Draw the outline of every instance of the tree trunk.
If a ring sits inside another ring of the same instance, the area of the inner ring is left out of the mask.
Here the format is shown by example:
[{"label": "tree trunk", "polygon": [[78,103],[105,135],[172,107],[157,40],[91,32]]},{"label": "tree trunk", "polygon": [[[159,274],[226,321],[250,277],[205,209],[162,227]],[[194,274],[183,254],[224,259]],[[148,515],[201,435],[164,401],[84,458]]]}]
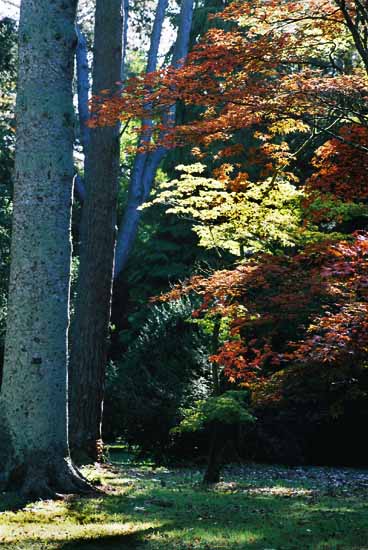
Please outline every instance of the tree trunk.
[{"label": "tree trunk", "polygon": [[[135,160],[129,187],[128,200],[123,219],[117,238],[114,276],[116,280],[125,267],[134,244],[142,212],[138,209],[149,197],[158,167],[167,151],[163,147],[159,149],[151,153],[138,153]],[[179,27],[172,62],[172,66],[179,67],[182,63],[188,52],[194,0],[183,0],[181,6]],[[162,28],[165,0],[160,0],[157,6],[156,19],[152,36],[147,68],[147,72],[151,72],[156,69],[159,40]],[[165,115],[174,123],[175,119],[175,108]],[[143,121],[145,126],[149,125],[149,119]],[[142,141],[148,141],[147,137]]]},{"label": "tree trunk", "polygon": [[223,453],[228,440],[227,439],[226,433],[223,425],[217,422],[213,422],[211,426],[211,438],[206,470],[204,476],[203,483],[208,484],[217,483],[220,481],[220,477],[222,466]]},{"label": "tree trunk", "polygon": [[72,89],[74,45],[76,41],[74,28],[76,0],[22,0],[19,29],[19,69],[16,113],[17,121],[13,225],[7,330],[3,381],[0,399],[0,469],[0,482],[3,487],[14,485],[25,494],[35,496],[51,496],[57,493],[79,492],[91,488],[72,465],[69,454],[67,431],[67,335],[69,320],[69,293],[71,246],[70,231],[73,167],[73,116]]},{"label": "tree trunk", "polygon": [[[76,28],[77,37],[76,60],[77,90],[78,104],[79,128],[79,140],[83,150],[84,157],[86,158],[87,152],[89,145],[90,130],[87,124],[89,117],[89,99],[90,85],[89,72],[88,55],[87,40],[78,24]],[[84,179],[77,173],[74,180],[74,191],[76,196],[82,205],[86,197],[86,192]]]},{"label": "tree trunk", "polygon": [[[80,263],[74,319],[72,324],[70,370],[70,443],[73,456],[79,459],[83,458],[98,459],[102,450],[101,431],[105,370],[107,358],[107,348],[108,328],[110,316],[116,218],[116,206],[119,171],[119,126],[90,129],[89,142],[85,164],[85,175],[86,195],[83,205],[81,227]],[[109,89],[111,96],[118,91],[121,76],[122,56],[123,16],[121,0],[97,0],[95,26],[93,78],[93,94],[97,95],[102,89]]]},{"label": "tree trunk", "polygon": [[[210,442],[207,460],[207,467],[204,476],[203,483],[208,484],[220,482],[220,477],[222,466],[222,458],[227,439],[227,433],[224,429],[224,425],[219,422],[212,422],[210,429]],[[216,362],[211,362],[212,388],[212,393],[214,396],[218,396],[222,393],[221,388],[219,368]],[[212,336],[212,353],[214,354],[218,350],[219,344],[219,336],[221,324],[221,318],[218,314],[214,320],[214,324]]]},{"label": "tree trunk", "polygon": [[[345,0],[334,0],[341,11],[355,45],[364,65],[366,73],[368,74],[368,52],[366,32],[368,16],[368,9],[365,2],[361,2],[355,1],[355,5],[356,11],[352,9]],[[356,13],[355,18],[351,13]]]},{"label": "tree trunk", "polygon": [[121,72],[121,80],[125,79],[126,71],[126,61],[127,47],[128,33],[129,11],[129,0],[122,0],[123,20],[122,48]]},{"label": "tree trunk", "polygon": [[89,144],[90,130],[87,124],[89,117],[89,93],[90,89],[88,57],[87,40],[78,24],[76,28],[77,37],[78,41],[76,51],[77,86],[78,96],[78,109],[80,133],[80,140],[85,156],[87,153]]},{"label": "tree trunk", "polygon": [[210,442],[209,451],[207,459],[207,467],[204,475],[203,482],[205,484],[219,483],[221,473],[224,466],[224,458],[225,451],[228,452],[228,448],[235,440],[235,434],[233,430],[237,428],[233,425],[226,424],[215,420],[210,426]]}]

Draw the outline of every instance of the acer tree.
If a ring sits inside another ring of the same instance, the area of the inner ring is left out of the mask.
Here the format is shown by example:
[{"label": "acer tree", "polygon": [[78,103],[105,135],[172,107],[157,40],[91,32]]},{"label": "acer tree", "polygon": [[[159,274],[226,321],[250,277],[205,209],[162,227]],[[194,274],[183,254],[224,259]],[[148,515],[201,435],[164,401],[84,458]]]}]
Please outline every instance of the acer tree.
[{"label": "acer tree", "polygon": [[[354,15],[353,7],[346,10],[332,2],[291,2],[286,0],[282,2],[234,2],[221,14],[221,20],[232,26],[226,30],[219,28],[211,29],[188,57],[184,66],[178,69],[173,67],[131,80],[120,99],[104,103],[95,120],[95,124],[111,124],[118,118],[125,120],[143,113],[149,104],[155,123],[149,130],[150,139],[145,141],[145,148],[171,147],[194,141],[198,152],[210,145],[221,144],[241,129],[248,128],[256,132],[258,137],[273,145],[273,164],[279,167],[292,158],[296,151],[285,149],[285,135],[300,134],[313,140],[317,134],[335,135],[342,122],[364,121],[367,86],[363,52],[356,45],[356,40],[364,41],[364,26],[361,15]],[[188,108],[192,106],[201,109],[201,118],[162,131],[167,125],[161,114],[179,100]],[[351,53],[355,47],[359,56],[354,59]]]},{"label": "acer tree", "polygon": [[[126,121],[133,115],[144,117],[148,108],[151,115],[150,123],[141,127],[140,155],[158,155],[162,149],[195,143],[192,154],[201,161],[211,157],[230,159],[217,169],[226,171],[228,163],[233,165],[234,179],[242,179],[243,165],[260,163],[258,156],[263,157],[263,166],[254,185],[264,184],[267,177],[272,181],[282,179],[292,185],[300,185],[294,168],[302,151],[319,144],[323,136],[345,145],[345,155],[351,149],[351,159],[355,148],[364,154],[365,148],[363,134],[352,130],[366,124],[367,79],[364,69],[364,53],[358,43],[365,43],[364,8],[357,9],[354,3],[324,2],[278,2],[271,0],[267,2],[232,2],[219,17],[229,25],[226,29],[212,28],[188,56],[184,65],[178,68],[172,66],[131,79],[120,98],[94,103],[95,116],[91,125],[108,125],[119,119]],[[170,125],[163,115],[179,101],[188,109],[195,108],[200,116],[183,124]],[[241,133],[245,128],[252,136],[257,146],[244,151],[242,164],[232,163],[231,157],[239,153]],[[204,216],[205,207],[196,212],[196,232],[203,232],[203,224],[198,223],[198,216]],[[241,224],[246,232],[251,232],[247,219],[243,217]],[[240,207],[233,206],[231,217],[239,217]],[[207,214],[214,216],[213,204],[207,204]],[[235,223],[228,224],[228,234],[234,233]],[[211,224],[210,233],[218,232],[218,224]],[[183,212],[188,204],[174,207]],[[355,47],[359,57],[352,55]],[[218,207],[217,218],[223,214]],[[177,194],[176,201],[184,199]],[[176,200],[172,193],[169,200]],[[320,203],[321,197],[314,196]],[[244,202],[238,197],[236,202]]]},{"label": "acer tree", "polygon": [[159,184],[150,202],[145,204],[144,208],[156,204],[164,205],[168,214],[175,214],[193,223],[192,227],[199,239],[198,244],[208,249],[215,249],[220,256],[224,249],[235,256],[241,257],[260,251],[274,251],[303,242],[301,202],[303,194],[283,176],[267,178],[264,182],[251,183],[248,173],[240,172],[234,177],[230,176],[236,167],[226,163],[214,170],[214,177],[205,177],[206,166],[198,162],[189,166],[178,165],[177,170],[182,171],[181,178]]},{"label": "acer tree", "polygon": [[293,379],[301,381],[307,372],[321,383],[344,388],[344,393],[336,392],[330,404],[330,415],[341,414],[341,405],[347,400],[361,398],[366,390],[364,385],[366,356],[367,325],[366,321],[367,299],[366,295],[368,240],[367,233],[360,232],[345,240],[333,242],[329,241],[307,246],[304,250],[293,256],[267,254],[246,262],[231,270],[218,271],[209,277],[196,276],[157,299],[162,300],[174,300],[185,294],[196,294],[200,299],[200,305],[193,313],[194,318],[209,318],[217,315],[229,320],[229,336],[209,359],[223,368],[226,376],[233,383],[252,390],[252,405],[257,406],[280,402],[292,386],[302,400],[303,385],[293,383]]},{"label": "acer tree", "polygon": [[[336,393],[330,404],[330,415],[339,414],[344,399],[364,396],[364,367],[366,359],[365,296],[367,235],[361,232],[350,238],[343,234],[356,227],[366,227],[367,210],[365,177],[367,157],[366,121],[367,84],[365,43],[367,10],[361,2],[269,2],[232,3],[221,17],[238,25],[229,30],[213,29],[189,56],[186,65],[179,71],[169,70],[149,77],[152,93],[146,93],[148,79],[135,80],[115,105],[107,105],[100,121],[107,124],[117,116],[124,119],[129,111],[126,101],[133,90],[136,95],[135,109],[140,110],[150,100],[156,115],[156,129],[149,147],[193,145],[193,156],[202,161],[215,156],[219,163],[203,177],[195,167],[186,167],[181,178],[161,184],[154,202],[166,205],[168,211],[190,219],[202,245],[227,249],[237,256],[254,256],[231,270],[215,272],[211,277],[195,277],[166,295],[166,299],[175,299],[184,293],[193,292],[201,296],[202,304],[194,316],[220,316],[231,318],[231,336],[210,359],[224,367],[230,381],[252,389],[253,403],[280,401],[297,378],[308,372],[327,386],[345,387],[344,395]],[[282,211],[274,196],[267,206],[266,182],[274,190],[282,180],[294,185],[300,200],[296,212],[287,204],[285,232],[289,240],[275,250],[270,247],[270,234]],[[178,100],[199,110],[201,117],[170,129],[162,139],[163,120],[159,111]],[[248,129],[257,142],[257,150],[244,151],[245,162],[238,157],[242,129]],[[298,157],[308,147],[315,151],[307,177],[298,170]],[[245,165],[263,162],[256,181],[250,181]]]},{"label": "acer tree", "polygon": [[219,394],[215,394],[205,399],[196,401],[193,407],[183,411],[184,416],[178,427],[173,431],[182,433],[185,432],[198,432],[207,429],[210,435],[209,450],[207,460],[207,466],[203,480],[204,484],[218,483],[220,480],[220,475],[223,467],[224,453],[228,444],[234,439],[234,433],[239,426],[252,424],[257,420],[247,409],[248,391],[227,390]]}]

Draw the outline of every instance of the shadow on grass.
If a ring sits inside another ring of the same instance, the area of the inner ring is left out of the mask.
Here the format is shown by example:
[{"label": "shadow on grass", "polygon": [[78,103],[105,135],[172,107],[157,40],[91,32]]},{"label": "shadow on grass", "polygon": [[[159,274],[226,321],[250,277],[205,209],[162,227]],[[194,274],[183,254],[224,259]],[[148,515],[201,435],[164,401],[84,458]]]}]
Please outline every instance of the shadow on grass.
[{"label": "shadow on grass", "polygon": [[9,492],[1,494],[0,505],[0,512],[15,512],[20,510],[30,501],[22,497],[16,493],[12,492]]},{"label": "shadow on grass", "polygon": [[[270,492],[248,493],[249,488],[254,489],[245,479],[243,484],[223,484],[208,490],[190,481],[179,472],[172,475],[167,471],[153,472],[132,468],[124,469],[114,468],[107,491],[104,495],[82,498],[77,497],[66,500],[60,508],[53,508],[47,503],[41,506],[39,516],[30,509],[22,520],[22,513],[16,523],[14,517],[10,517],[8,528],[17,525],[19,529],[19,538],[13,537],[16,544],[0,545],[5,550],[104,550],[137,550],[143,545],[146,549],[177,550],[193,548],[200,550],[260,550],[281,548],[285,550],[364,550],[368,537],[368,494],[331,496],[321,494],[316,491],[302,491],[303,482],[299,480],[294,492],[288,492],[287,479],[284,492],[272,493],[272,489],[284,485],[283,480],[262,478],[256,485],[259,491],[266,489],[265,484],[270,481]],[[1,501],[0,510],[16,510],[22,507],[22,502],[15,495],[7,494]],[[41,528],[37,534],[37,524]]]},{"label": "shadow on grass", "polygon": [[[168,488],[148,488],[132,500],[123,495],[109,495],[100,501],[99,512],[108,516],[120,517],[119,521],[133,523],[138,526],[148,521],[154,522],[158,527],[151,529],[158,536],[161,550],[172,550],[186,545],[190,546],[194,539],[198,547],[214,550],[221,548],[235,550],[274,548],[312,550],[349,550],[363,548],[368,536],[366,528],[368,524],[367,506],[363,503],[349,503],[332,499],[285,498],[278,496],[260,496],[241,494],[227,494],[190,488],[183,488],[176,491]],[[86,521],[93,510],[89,501],[81,499],[70,503],[70,512],[78,522]],[[78,546],[62,547],[62,550],[78,548],[92,550],[105,548],[101,542],[101,546]],[[137,541],[145,542],[144,532]]]},{"label": "shadow on grass", "polygon": [[62,543],[57,547],[61,550],[114,550],[126,550],[135,549],[142,541],[141,533],[133,533],[135,534],[112,535],[99,537],[94,539],[89,538],[87,539],[80,539],[73,541]]},{"label": "shadow on grass", "polygon": [[80,537],[67,541],[59,540],[55,541],[51,540],[39,541],[32,539],[27,539],[19,540],[15,543],[0,543],[0,548],[3,550],[42,550],[40,549],[52,550],[135,550],[142,545],[144,535],[150,530],[142,530],[134,533],[106,535],[95,537]]}]

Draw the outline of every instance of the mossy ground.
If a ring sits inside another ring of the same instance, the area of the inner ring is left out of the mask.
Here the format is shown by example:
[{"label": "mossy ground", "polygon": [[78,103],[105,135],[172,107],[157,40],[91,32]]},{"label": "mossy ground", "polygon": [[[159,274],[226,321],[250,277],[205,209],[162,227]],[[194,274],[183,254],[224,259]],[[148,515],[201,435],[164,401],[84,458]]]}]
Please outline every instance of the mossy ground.
[{"label": "mossy ground", "polygon": [[289,468],[251,465],[231,467],[226,470],[223,482],[210,489],[203,488],[200,483],[202,473],[196,469],[183,468],[177,469],[156,468],[152,465],[129,463],[116,453],[111,467],[86,468],[87,476],[105,485],[106,495],[92,498],[71,497],[61,501],[41,501],[23,504],[16,495],[2,494],[0,504],[0,549],[5,550],[126,550],[131,549],[156,550],[368,550],[368,472],[322,468]]}]

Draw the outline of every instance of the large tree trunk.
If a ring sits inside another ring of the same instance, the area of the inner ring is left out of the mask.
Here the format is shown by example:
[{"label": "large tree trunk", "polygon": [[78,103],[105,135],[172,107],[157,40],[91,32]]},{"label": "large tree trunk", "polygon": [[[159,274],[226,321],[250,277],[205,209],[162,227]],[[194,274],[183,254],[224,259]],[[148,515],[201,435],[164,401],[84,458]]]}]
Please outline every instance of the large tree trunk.
[{"label": "large tree trunk", "polygon": [[[119,126],[90,129],[85,167],[86,195],[82,209],[80,262],[74,320],[72,324],[70,370],[70,442],[73,456],[79,459],[83,458],[98,459],[102,449],[101,442],[101,429],[105,371],[107,356],[107,340],[110,315],[116,220],[116,206],[119,171]],[[122,62],[123,13],[121,0],[97,0],[96,7],[93,76],[93,94],[97,95],[100,91],[108,89],[111,94],[118,92]]]},{"label": "large tree trunk", "polygon": [[74,29],[76,0],[22,0],[19,30],[19,70],[16,114],[17,118],[14,205],[8,314],[3,383],[0,398],[0,482],[4,488],[9,484],[16,485],[24,493],[35,496],[51,496],[56,493],[78,492],[89,487],[72,465],[69,454],[67,430],[67,335],[69,320],[69,290],[71,249],[70,226],[73,168],[72,150],[73,144],[73,119],[72,86],[75,33]]},{"label": "large tree trunk", "polygon": [[[149,197],[157,170],[166,152],[165,148],[161,148],[151,153],[138,153],[134,162],[129,189],[128,200],[117,238],[114,277],[118,278],[124,269],[131,253],[136,237],[141,215],[139,208]],[[179,68],[188,52],[189,43],[193,12],[194,0],[183,0],[181,6],[179,26],[171,65]],[[157,8],[154,30],[152,36],[147,68],[147,73],[156,69],[159,40],[162,30],[163,16],[167,4],[167,0],[159,0]],[[171,109],[166,115],[166,124],[175,123],[175,109]],[[150,122],[148,118],[142,123],[147,127]],[[139,145],[148,140],[150,136],[146,136]]]}]

